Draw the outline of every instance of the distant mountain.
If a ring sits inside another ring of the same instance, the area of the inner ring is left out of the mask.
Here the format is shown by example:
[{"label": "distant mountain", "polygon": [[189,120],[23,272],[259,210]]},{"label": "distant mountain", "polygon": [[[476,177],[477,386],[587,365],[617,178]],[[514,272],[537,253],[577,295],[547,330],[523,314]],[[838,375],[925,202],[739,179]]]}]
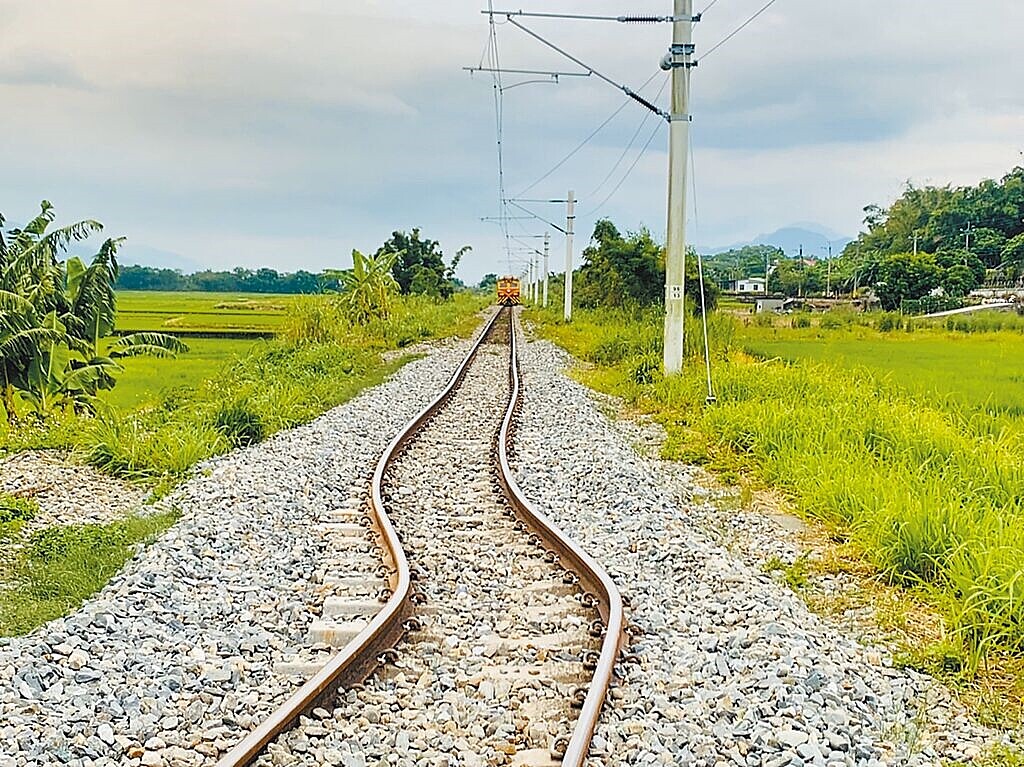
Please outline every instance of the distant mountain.
[{"label": "distant mountain", "polygon": [[119,252],[118,259],[120,263],[127,265],[136,265],[179,270],[185,273],[192,273],[203,270],[205,266],[197,261],[177,253],[143,245],[134,245],[128,240]]},{"label": "distant mountain", "polygon": [[802,246],[804,255],[808,257],[822,257],[827,255],[828,248],[831,244],[833,256],[837,255],[853,239],[841,235],[827,228],[812,222],[800,222],[756,237],[748,241],[735,243],[725,246],[696,246],[697,251],[703,254],[711,255],[752,245],[765,244],[780,248],[788,255],[796,255]]},{"label": "distant mountain", "polygon": [[[119,264],[145,266],[159,268],[180,270],[185,273],[193,273],[206,268],[203,264],[180,254],[145,245],[133,244],[129,239],[119,250],[117,258]],[[71,243],[67,250],[68,255],[77,256],[85,260],[95,255],[104,237],[102,232],[93,235],[85,241]],[[3,228],[8,231],[19,228],[24,225],[13,221],[6,221]]]},{"label": "distant mountain", "polygon": [[[201,270],[205,267],[198,262],[180,254],[145,245],[134,244],[129,240],[119,249],[117,257],[118,263],[122,265],[130,265],[147,266],[157,268],[179,270],[185,273],[193,273]],[[77,255],[85,260],[96,254],[98,243],[94,244],[88,243],[74,243],[68,250],[69,255]]]}]

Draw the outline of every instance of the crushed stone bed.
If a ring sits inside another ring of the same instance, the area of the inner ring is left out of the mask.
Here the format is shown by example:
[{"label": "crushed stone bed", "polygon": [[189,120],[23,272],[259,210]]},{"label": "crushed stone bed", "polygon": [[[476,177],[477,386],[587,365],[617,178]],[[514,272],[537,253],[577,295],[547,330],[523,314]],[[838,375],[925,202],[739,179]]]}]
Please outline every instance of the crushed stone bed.
[{"label": "crushed stone bed", "polygon": [[[668,472],[660,461],[643,458],[624,435],[636,432],[609,421],[593,393],[564,375],[572,358],[548,342],[531,342],[521,350],[526,391],[515,456],[517,475],[528,496],[605,566],[632,603],[628,617],[645,631],[631,646],[640,662],[624,664],[625,676],[606,707],[589,762],[594,765],[822,765],[941,765],[971,761],[1000,737],[973,723],[945,689],[924,675],[894,667],[884,648],[860,645],[808,609],[795,594],[723,546],[721,509],[708,502],[706,493],[694,491],[696,474],[675,463]],[[754,525],[749,534],[767,539],[771,529]]]},{"label": "crushed stone bed", "polygon": [[258,445],[207,461],[196,475],[160,503],[181,510],[182,520],[128,563],[121,573],[76,613],[53,622],[25,637],[0,640],[0,767],[49,764],[110,765],[197,765],[211,762],[281,702],[295,685],[273,671],[273,665],[303,645],[323,542],[312,520],[324,509],[344,506],[350,488],[369,477],[375,461],[393,434],[441,389],[469,348],[467,341],[440,343],[431,355],[403,366],[391,379],[302,427],[279,433]]},{"label": "crushed stone bed", "polygon": [[23,451],[0,460],[0,492],[36,501],[40,512],[22,527],[23,534],[46,527],[74,524],[105,524],[126,516],[140,507],[149,495],[148,489],[103,474],[90,466],[75,462],[64,452],[51,450]]},{"label": "crushed stone bed", "polygon": [[413,439],[385,477],[388,515],[398,530],[427,603],[419,610],[422,630],[409,632],[398,646],[398,659],[369,678],[362,689],[341,691],[332,710],[320,709],[275,741],[257,763],[260,767],[337,765],[372,767],[427,765],[492,766],[518,764],[514,759],[533,758],[528,764],[548,763],[555,738],[571,734],[577,715],[570,704],[575,688],[589,685],[591,675],[580,662],[582,650],[597,650],[599,642],[588,634],[589,623],[599,615],[579,602],[580,587],[562,584],[562,569],[543,560],[544,549],[530,543],[505,512],[503,499],[490,474],[493,438],[508,399],[507,346],[485,343],[458,390],[438,415]]}]

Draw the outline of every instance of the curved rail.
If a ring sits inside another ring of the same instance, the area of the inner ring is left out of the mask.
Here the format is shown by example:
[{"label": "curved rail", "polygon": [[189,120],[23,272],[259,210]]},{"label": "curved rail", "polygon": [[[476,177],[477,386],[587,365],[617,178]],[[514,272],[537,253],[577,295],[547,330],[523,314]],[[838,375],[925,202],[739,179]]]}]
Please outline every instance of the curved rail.
[{"label": "curved rail", "polygon": [[388,566],[391,595],[380,611],[367,626],[265,720],[218,761],[218,767],[243,767],[255,760],[272,740],[295,724],[301,715],[330,700],[339,687],[364,681],[378,667],[383,652],[395,646],[407,629],[406,619],[411,612],[412,585],[410,567],[398,535],[386,512],[381,488],[385,471],[404,446],[455,391],[502,312],[498,309],[487,323],[467,355],[440,394],[401,429],[388,445],[378,462],[372,478],[370,504],[372,526],[379,537],[384,554],[384,563]]},{"label": "curved rail", "polygon": [[614,671],[615,660],[626,641],[625,624],[622,597],[614,582],[602,566],[531,504],[518,484],[511,469],[508,456],[516,418],[521,405],[522,390],[518,361],[516,324],[514,312],[509,310],[510,398],[497,438],[498,479],[518,518],[557,553],[560,562],[576,573],[587,590],[597,596],[599,608],[606,627],[599,658],[578,719],[562,759],[562,767],[581,767],[586,757]]}]

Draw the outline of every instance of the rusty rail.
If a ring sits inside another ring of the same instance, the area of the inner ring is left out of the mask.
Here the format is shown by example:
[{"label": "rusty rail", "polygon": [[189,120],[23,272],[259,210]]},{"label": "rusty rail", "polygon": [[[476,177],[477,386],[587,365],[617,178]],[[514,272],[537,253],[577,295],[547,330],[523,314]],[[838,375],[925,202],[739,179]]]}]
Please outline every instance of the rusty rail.
[{"label": "rusty rail", "polygon": [[318,706],[329,702],[340,686],[362,682],[380,665],[382,652],[394,647],[407,630],[407,619],[411,612],[412,585],[410,567],[398,535],[386,513],[382,490],[383,477],[388,467],[405,445],[432,415],[438,411],[457,388],[480,348],[502,314],[499,309],[492,316],[442,392],[399,431],[386,448],[376,466],[371,483],[370,507],[372,527],[379,537],[384,554],[384,564],[388,566],[391,595],[381,610],[366,627],[267,718],[218,761],[217,767],[244,767],[252,763],[277,736],[294,726],[300,716]]},{"label": "rusty rail", "polygon": [[498,480],[511,504],[516,517],[557,554],[559,563],[577,574],[586,590],[597,597],[599,610],[605,624],[605,632],[598,661],[578,719],[562,759],[562,767],[582,767],[587,754],[614,671],[615,662],[626,641],[625,623],[622,597],[614,582],[601,565],[530,503],[514,476],[508,456],[518,412],[522,404],[522,387],[518,361],[515,313],[509,310],[510,336],[509,350],[510,360],[509,372],[511,391],[508,406],[499,431],[497,442]]},{"label": "rusty rail", "polygon": [[518,520],[534,532],[558,557],[559,562],[578,576],[585,589],[597,597],[599,610],[606,626],[596,670],[562,760],[563,767],[582,767],[614,672],[614,664],[625,641],[623,606],[617,587],[602,567],[529,502],[513,475],[507,458],[516,416],[521,405],[522,388],[519,375],[515,316],[511,308],[495,312],[442,392],[392,439],[376,465],[371,485],[370,512],[372,527],[379,537],[392,595],[371,622],[321,669],[218,762],[218,767],[244,767],[252,763],[277,736],[294,726],[301,715],[329,702],[340,687],[365,681],[384,660],[384,652],[394,647],[410,627],[413,593],[410,566],[397,533],[386,513],[382,489],[384,473],[406,444],[455,392],[480,348],[504,313],[509,317],[510,398],[496,439],[497,478]]}]

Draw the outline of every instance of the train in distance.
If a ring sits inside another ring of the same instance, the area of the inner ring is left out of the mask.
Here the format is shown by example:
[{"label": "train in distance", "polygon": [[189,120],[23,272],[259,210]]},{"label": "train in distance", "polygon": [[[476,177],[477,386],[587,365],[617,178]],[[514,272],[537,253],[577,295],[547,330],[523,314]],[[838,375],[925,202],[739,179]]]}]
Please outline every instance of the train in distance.
[{"label": "train in distance", "polygon": [[512,276],[503,276],[498,279],[496,288],[498,304],[505,306],[511,306],[520,304],[521,284],[519,278]]}]

